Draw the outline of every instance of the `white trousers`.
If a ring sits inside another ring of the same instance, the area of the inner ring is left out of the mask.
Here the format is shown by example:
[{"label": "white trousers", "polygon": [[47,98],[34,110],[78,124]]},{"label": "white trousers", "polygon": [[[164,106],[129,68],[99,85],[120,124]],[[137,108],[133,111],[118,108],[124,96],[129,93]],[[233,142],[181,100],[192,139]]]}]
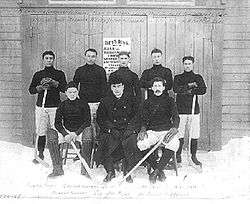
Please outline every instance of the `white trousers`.
[{"label": "white trousers", "polygon": [[[152,146],[154,145],[163,137],[169,132],[167,131],[156,131],[148,130],[147,133],[148,137],[143,140],[138,141],[137,144],[138,148],[142,151],[148,149]],[[167,143],[163,143],[164,147],[167,149],[169,149],[175,152],[178,150],[179,146],[179,141],[177,137],[175,135],[174,137],[171,141]]]},{"label": "white trousers", "polygon": [[55,129],[54,124],[56,111],[57,107],[49,108],[44,108],[36,106],[35,111],[35,117],[36,133],[38,136],[42,136],[47,134],[47,132],[48,128],[52,128]]},{"label": "white trousers", "polygon": [[186,127],[189,132],[189,136],[193,139],[198,139],[200,136],[200,114],[196,114],[192,116],[191,114],[181,114],[179,115],[180,119],[180,122],[177,135],[179,139],[180,138],[184,138],[185,133],[186,129]]}]

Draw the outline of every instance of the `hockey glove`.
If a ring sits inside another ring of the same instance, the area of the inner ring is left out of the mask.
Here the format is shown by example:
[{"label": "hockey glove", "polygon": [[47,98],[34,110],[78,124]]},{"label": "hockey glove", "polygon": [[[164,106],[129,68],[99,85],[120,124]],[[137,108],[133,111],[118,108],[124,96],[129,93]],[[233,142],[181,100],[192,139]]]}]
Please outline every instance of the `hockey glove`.
[{"label": "hockey glove", "polygon": [[59,84],[59,82],[55,80],[51,79],[51,82],[50,80],[49,85],[51,85],[53,87],[57,88]]},{"label": "hockey glove", "polygon": [[194,83],[188,83],[189,88],[193,88],[198,87],[196,83],[197,82],[192,82]]},{"label": "hockey glove", "polygon": [[174,128],[174,127],[170,129],[163,140],[163,143],[168,144],[166,143],[170,142],[173,138],[178,132],[177,128]]},{"label": "hockey glove", "polygon": [[77,136],[74,132],[72,132],[68,134],[65,136],[65,142],[70,143],[71,141],[75,141],[75,140]]},{"label": "hockey glove", "polygon": [[145,128],[142,128],[140,132],[138,134],[137,141],[146,139],[147,137],[148,139],[148,136]]}]

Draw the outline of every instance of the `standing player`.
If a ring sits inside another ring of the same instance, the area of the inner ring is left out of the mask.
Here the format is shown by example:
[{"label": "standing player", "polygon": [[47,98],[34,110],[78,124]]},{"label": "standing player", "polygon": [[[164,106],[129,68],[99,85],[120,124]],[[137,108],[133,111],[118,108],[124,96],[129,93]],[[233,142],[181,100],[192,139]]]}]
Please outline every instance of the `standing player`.
[{"label": "standing player", "polygon": [[[54,129],[54,121],[57,108],[60,102],[60,93],[65,91],[66,82],[66,78],[64,72],[60,70],[55,69],[54,66],[55,54],[51,51],[45,51],[42,55],[43,63],[45,67],[44,69],[39,71],[34,74],[30,85],[29,90],[30,94],[38,94],[35,111],[36,127],[36,132],[38,139],[37,147],[39,154],[39,158],[43,160],[45,155],[43,154],[46,142],[46,138],[47,130],[48,125]],[[45,112],[47,115],[47,119],[46,123],[40,124],[41,119],[43,112],[42,103],[45,90],[47,90],[47,95],[45,99]],[[39,163],[35,158],[32,162]]]},{"label": "standing player", "polygon": [[[86,64],[80,67],[75,71],[75,76],[74,74],[73,80],[77,87],[80,83],[79,97],[84,100],[87,101],[90,107],[91,115],[92,126],[93,134],[91,139],[83,141],[83,145],[88,149],[90,150],[89,154],[87,155],[91,155],[91,150],[90,146],[91,147],[95,138],[96,127],[94,123],[96,117],[96,113],[100,100],[106,95],[107,87],[107,82],[106,73],[103,67],[100,66],[96,64],[97,56],[97,51],[94,49],[90,48],[85,51],[85,56]],[[77,157],[74,160],[80,159]]]},{"label": "standing player", "polygon": [[[196,155],[198,143],[198,139],[200,136],[200,110],[198,102],[198,95],[204,95],[206,92],[206,86],[202,76],[193,72],[194,62],[194,57],[190,56],[185,56],[182,60],[184,68],[184,73],[174,76],[174,84],[173,89],[175,93],[177,93],[176,99],[177,107],[178,111],[180,115],[180,122],[178,135],[180,143],[180,146],[177,152],[177,163],[181,163],[181,157],[182,149],[184,142],[184,138],[186,124],[189,131],[189,137],[191,137],[190,152],[191,150],[191,158],[194,164],[201,166],[201,162],[197,159]],[[191,115],[192,111],[192,101],[195,94],[195,105],[194,116]]]},{"label": "standing player", "polygon": [[153,92],[151,89],[151,80],[155,78],[156,77],[161,77],[165,82],[165,87],[164,94],[168,94],[168,91],[172,89],[173,83],[172,73],[170,69],[162,66],[161,61],[162,63],[162,52],[160,49],[156,49],[156,48],[151,51],[151,56],[153,64],[153,67],[149,69],[144,70],[141,77],[140,82],[142,88],[146,88],[148,92],[148,97],[149,97],[153,96]]},{"label": "standing player", "polygon": [[136,97],[139,102],[141,99],[141,93],[138,75],[129,69],[128,65],[129,63],[130,57],[129,52],[121,51],[118,55],[119,67],[116,71],[110,74],[110,77],[116,75],[123,79],[124,87],[124,93],[128,93],[129,96]]}]

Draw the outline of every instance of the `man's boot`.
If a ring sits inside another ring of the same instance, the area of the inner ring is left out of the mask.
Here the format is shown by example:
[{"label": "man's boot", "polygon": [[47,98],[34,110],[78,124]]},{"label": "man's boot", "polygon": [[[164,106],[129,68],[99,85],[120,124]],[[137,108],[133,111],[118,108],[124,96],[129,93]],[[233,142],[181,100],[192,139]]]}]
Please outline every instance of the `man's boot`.
[{"label": "man's boot", "polygon": [[166,178],[164,173],[163,170],[164,168],[172,157],[173,157],[174,153],[174,151],[167,149],[163,149],[162,154],[162,156],[158,164],[157,165],[157,169],[152,172],[154,173],[151,173],[149,177],[150,183],[152,183],[152,184],[156,183],[156,180],[159,179],[161,181],[165,181]]},{"label": "man's boot", "polygon": [[178,149],[176,153],[176,157],[177,163],[181,163],[182,162],[181,155],[183,147],[184,142],[184,138],[180,138],[179,140],[180,144]]},{"label": "man's boot", "polygon": [[[43,136],[38,136],[38,140],[37,147],[38,153],[39,151],[38,157],[43,160],[44,158],[44,154],[43,154],[45,147],[46,141],[46,137],[45,135]],[[40,163],[35,159],[33,159],[33,163],[38,164],[36,163]]]},{"label": "man's boot", "polygon": [[62,158],[60,152],[60,148],[58,142],[58,134],[56,130],[50,129],[48,131],[48,141],[47,143],[51,158],[53,167],[53,172],[47,176],[50,178],[51,178],[59,176],[64,175],[64,172],[62,168]]},{"label": "man's boot", "polygon": [[115,171],[113,170],[110,171],[109,170],[106,176],[103,181],[104,182],[110,182],[114,177],[115,179]]},{"label": "man's boot", "polygon": [[191,139],[191,158],[194,164],[197,165],[202,166],[202,163],[199,161],[198,160],[196,156],[197,148],[198,144],[198,140],[196,139]]}]

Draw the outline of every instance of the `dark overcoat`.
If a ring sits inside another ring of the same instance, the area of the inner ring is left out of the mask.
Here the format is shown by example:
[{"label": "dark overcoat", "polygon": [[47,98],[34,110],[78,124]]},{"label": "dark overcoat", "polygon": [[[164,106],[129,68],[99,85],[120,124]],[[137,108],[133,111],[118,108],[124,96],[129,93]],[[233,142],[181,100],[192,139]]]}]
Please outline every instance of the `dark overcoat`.
[{"label": "dark overcoat", "polygon": [[131,159],[133,153],[136,148],[137,136],[139,129],[139,119],[138,121],[139,106],[138,102],[135,97],[131,97],[131,95],[127,94],[123,94],[122,98],[117,98],[112,94],[106,97],[101,101],[97,111],[97,122],[100,128],[100,133],[99,137],[100,143],[97,151],[96,158],[97,163],[102,163],[105,158],[111,154],[121,144],[124,150],[120,151],[124,154],[116,155],[118,160],[125,156],[126,157]]}]

